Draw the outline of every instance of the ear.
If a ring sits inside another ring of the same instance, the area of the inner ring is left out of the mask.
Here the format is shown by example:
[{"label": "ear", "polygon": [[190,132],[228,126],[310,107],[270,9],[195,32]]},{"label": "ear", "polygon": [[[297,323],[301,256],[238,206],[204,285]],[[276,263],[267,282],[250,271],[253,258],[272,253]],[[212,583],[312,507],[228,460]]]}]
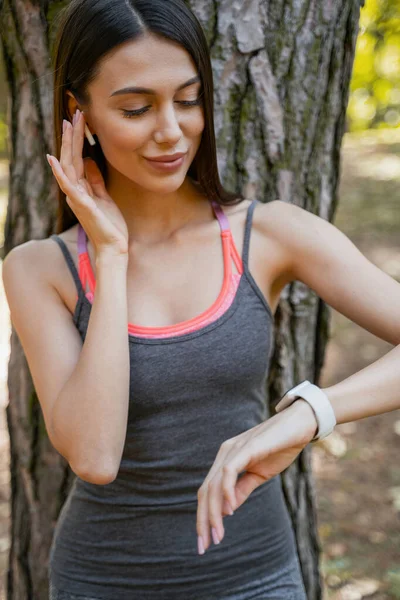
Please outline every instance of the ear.
[{"label": "ear", "polygon": [[82,111],[82,110],[79,105],[72,93],[68,90],[66,91],[67,95],[69,96],[68,101],[68,114],[70,122],[72,122],[72,120],[77,108],[78,108],[83,112],[84,112],[86,125],[89,127],[89,132],[90,130],[92,134],[95,132],[91,131],[91,127],[89,124],[86,112],[87,111]]},{"label": "ear", "polygon": [[67,90],[68,100],[67,106],[68,118],[70,122],[72,122],[73,117],[77,108],[79,108],[79,106],[75,98],[71,92]]}]

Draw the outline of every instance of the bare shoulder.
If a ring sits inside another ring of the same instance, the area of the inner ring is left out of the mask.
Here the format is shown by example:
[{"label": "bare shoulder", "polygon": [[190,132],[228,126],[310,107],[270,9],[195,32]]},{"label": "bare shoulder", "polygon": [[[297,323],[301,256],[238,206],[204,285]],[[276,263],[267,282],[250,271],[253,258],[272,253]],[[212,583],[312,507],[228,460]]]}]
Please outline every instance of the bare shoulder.
[{"label": "bare shoulder", "polygon": [[247,213],[249,207],[252,202],[253,201],[246,198],[242,200],[237,204],[231,205],[223,205],[222,207],[224,213],[228,218]]},{"label": "bare shoulder", "polygon": [[279,303],[281,292],[286,285],[296,280],[302,281],[308,285],[313,286],[318,275],[312,275],[318,271],[312,268],[317,262],[324,262],[326,239],[332,240],[332,247],[338,244],[338,231],[333,225],[303,208],[291,203],[276,199],[264,203],[258,202],[254,211],[250,249],[249,266],[259,286],[274,312]]},{"label": "bare shoulder", "polygon": [[296,280],[301,281],[324,297],[324,283],[328,274],[332,279],[332,273],[337,271],[339,278],[339,272],[347,270],[352,260],[356,266],[362,259],[362,255],[355,245],[344,233],[328,220],[301,207],[294,204],[277,200],[260,207],[257,225],[265,239],[273,239],[282,257],[284,269],[287,275],[288,281]]},{"label": "bare shoulder", "polygon": [[321,218],[301,207],[290,203],[277,199],[264,203],[260,203],[254,214],[254,229],[257,235],[261,237],[264,244],[273,245],[275,254],[277,258],[277,268],[280,276],[287,283],[299,277],[296,269],[301,253],[307,250],[311,231],[325,231],[326,227],[333,227]]},{"label": "bare shoulder", "polygon": [[48,267],[48,255],[46,248],[45,240],[37,240],[33,239],[16,246],[8,253],[3,262],[2,269],[3,277],[14,278],[18,278],[23,286],[28,280],[39,279],[45,279],[45,275]]},{"label": "bare shoulder", "polygon": [[[4,261],[18,263],[22,260],[26,266],[33,267],[37,269],[36,273],[41,272],[46,275],[52,259],[57,259],[60,253],[55,250],[56,245],[49,237],[44,239],[33,239],[14,247],[8,254]],[[76,244],[77,232],[77,224],[57,235],[68,245]]]},{"label": "bare shoulder", "polygon": [[261,257],[266,269],[270,272],[269,278],[273,297],[278,297],[284,286],[295,279],[293,268],[293,254],[290,246],[287,242],[297,218],[297,210],[303,210],[282,200],[275,199],[264,203],[259,201],[254,211],[253,221],[252,244],[257,245],[258,253]]},{"label": "bare shoulder", "polygon": [[295,225],[299,225],[299,219],[304,219],[304,216],[309,214],[305,209],[290,203],[277,199],[264,203],[260,202],[255,213],[255,222],[264,232],[277,238],[281,239],[284,234],[288,232],[288,227],[292,228]]},{"label": "bare shoulder", "polygon": [[[73,310],[74,297],[69,293],[72,287],[68,285],[67,265],[56,242],[49,238],[30,240],[13,248],[4,259],[2,269],[3,277],[14,278],[21,282],[26,292],[28,284],[35,286],[38,294],[46,292],[46,288],[50,286],[57,292],[63,302],[68,305],[69,311]],[[77,225],[57,235],[66,243],[73,257],[77,252],[76,245]]]}]

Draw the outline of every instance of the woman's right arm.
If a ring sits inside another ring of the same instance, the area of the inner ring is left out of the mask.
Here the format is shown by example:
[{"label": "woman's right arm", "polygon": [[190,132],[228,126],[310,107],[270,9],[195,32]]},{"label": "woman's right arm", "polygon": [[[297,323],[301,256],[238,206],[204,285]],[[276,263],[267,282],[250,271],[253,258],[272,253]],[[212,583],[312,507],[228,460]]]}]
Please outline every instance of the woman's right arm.
[{"label": "woman's right arm", "polygon": [[112,253],[99,254],[96,258],[96,290],[85,340],[83,344],[70,312],[42,268],[49,256],[44,244],[55,243],[51,240],[34,240],[16,247],[7,256],[2,265],[2,277],[11,319],[24,351],[42,410],[49,438],[56,449],[67,460],[75,474],[89,482],[103,485],[115,479],[121,461],[126,435],[129,401],[129,379],[130,375],[126,280],[128,259],[126,254],[118,256]]}]

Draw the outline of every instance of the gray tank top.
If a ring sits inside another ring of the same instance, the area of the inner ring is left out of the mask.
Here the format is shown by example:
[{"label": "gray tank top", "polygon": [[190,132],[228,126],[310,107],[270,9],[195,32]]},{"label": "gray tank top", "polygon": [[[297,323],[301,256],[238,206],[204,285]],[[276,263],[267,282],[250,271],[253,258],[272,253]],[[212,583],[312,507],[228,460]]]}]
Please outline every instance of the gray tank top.
[{"label": "gray tank top", "polygon": [[[247,267],[253,210],[259,201],[254,200],[249,207],[246,219],[242,257],[236,250],[226,217],[218,204],[211,203],[220,225],[225,269],[224,283],[217,301],[200,316],[172,327],[144,328],[129,324],[130,382],[129,412],[124,450],[116,480],[106,485],[95,485],[76,477],[58,519],[50,551],[49,576],[59,589],[73,594],[107,600],[178,600],[220,598],[235,587],[271,574],[287,565],[296,553],[295,537],[283,496],[280,474],[256,489],[233,516],[224,517],[225,537],[219,546],[212,544],[203,556],[198,554],[196,525],[197,493],[215,459],[222,442],[257,425],[269,417],[266,395],[266,383],[273,346],[274,322],[270,307]],[[79,226],[79,273],[64,241],[57,235],[51,236],[60,246],[77,287],[77,301],[73,319],[83,341],[87,331],[95,285],[87,251],[85,231]],[[231,258],[239,271],[231,273]]]}]

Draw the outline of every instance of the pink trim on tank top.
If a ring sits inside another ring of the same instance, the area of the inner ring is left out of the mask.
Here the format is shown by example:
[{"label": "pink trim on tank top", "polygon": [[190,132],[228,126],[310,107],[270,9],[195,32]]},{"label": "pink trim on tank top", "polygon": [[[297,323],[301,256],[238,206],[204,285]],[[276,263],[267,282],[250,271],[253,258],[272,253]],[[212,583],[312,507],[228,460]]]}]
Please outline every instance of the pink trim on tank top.
[{"label": "pink trim on tank top", "polygon": [[[159,338],[168,337],[172,334],[183,334],[195,331],[213,322],[226,312],[234,300],[243,272],[243,264],[233,239],[227,218],[219,204],[211,200],[212,207],[220,225],[223,251],[224,267],[224,278],[221,290],[215,302],[206,310],[197,317],[168,326],[156,327],[139,326],[128,322],[128,332],[133,335],[145,338]],[[87,236],[80,223],[78,229],[78,247],[79,275],[84,291],[88,282],[89,291],[85,294],[90,303],[93,304],[96,282],[87,247]],[[238,273],[232,273],[231,257],[234,261]]]}]

